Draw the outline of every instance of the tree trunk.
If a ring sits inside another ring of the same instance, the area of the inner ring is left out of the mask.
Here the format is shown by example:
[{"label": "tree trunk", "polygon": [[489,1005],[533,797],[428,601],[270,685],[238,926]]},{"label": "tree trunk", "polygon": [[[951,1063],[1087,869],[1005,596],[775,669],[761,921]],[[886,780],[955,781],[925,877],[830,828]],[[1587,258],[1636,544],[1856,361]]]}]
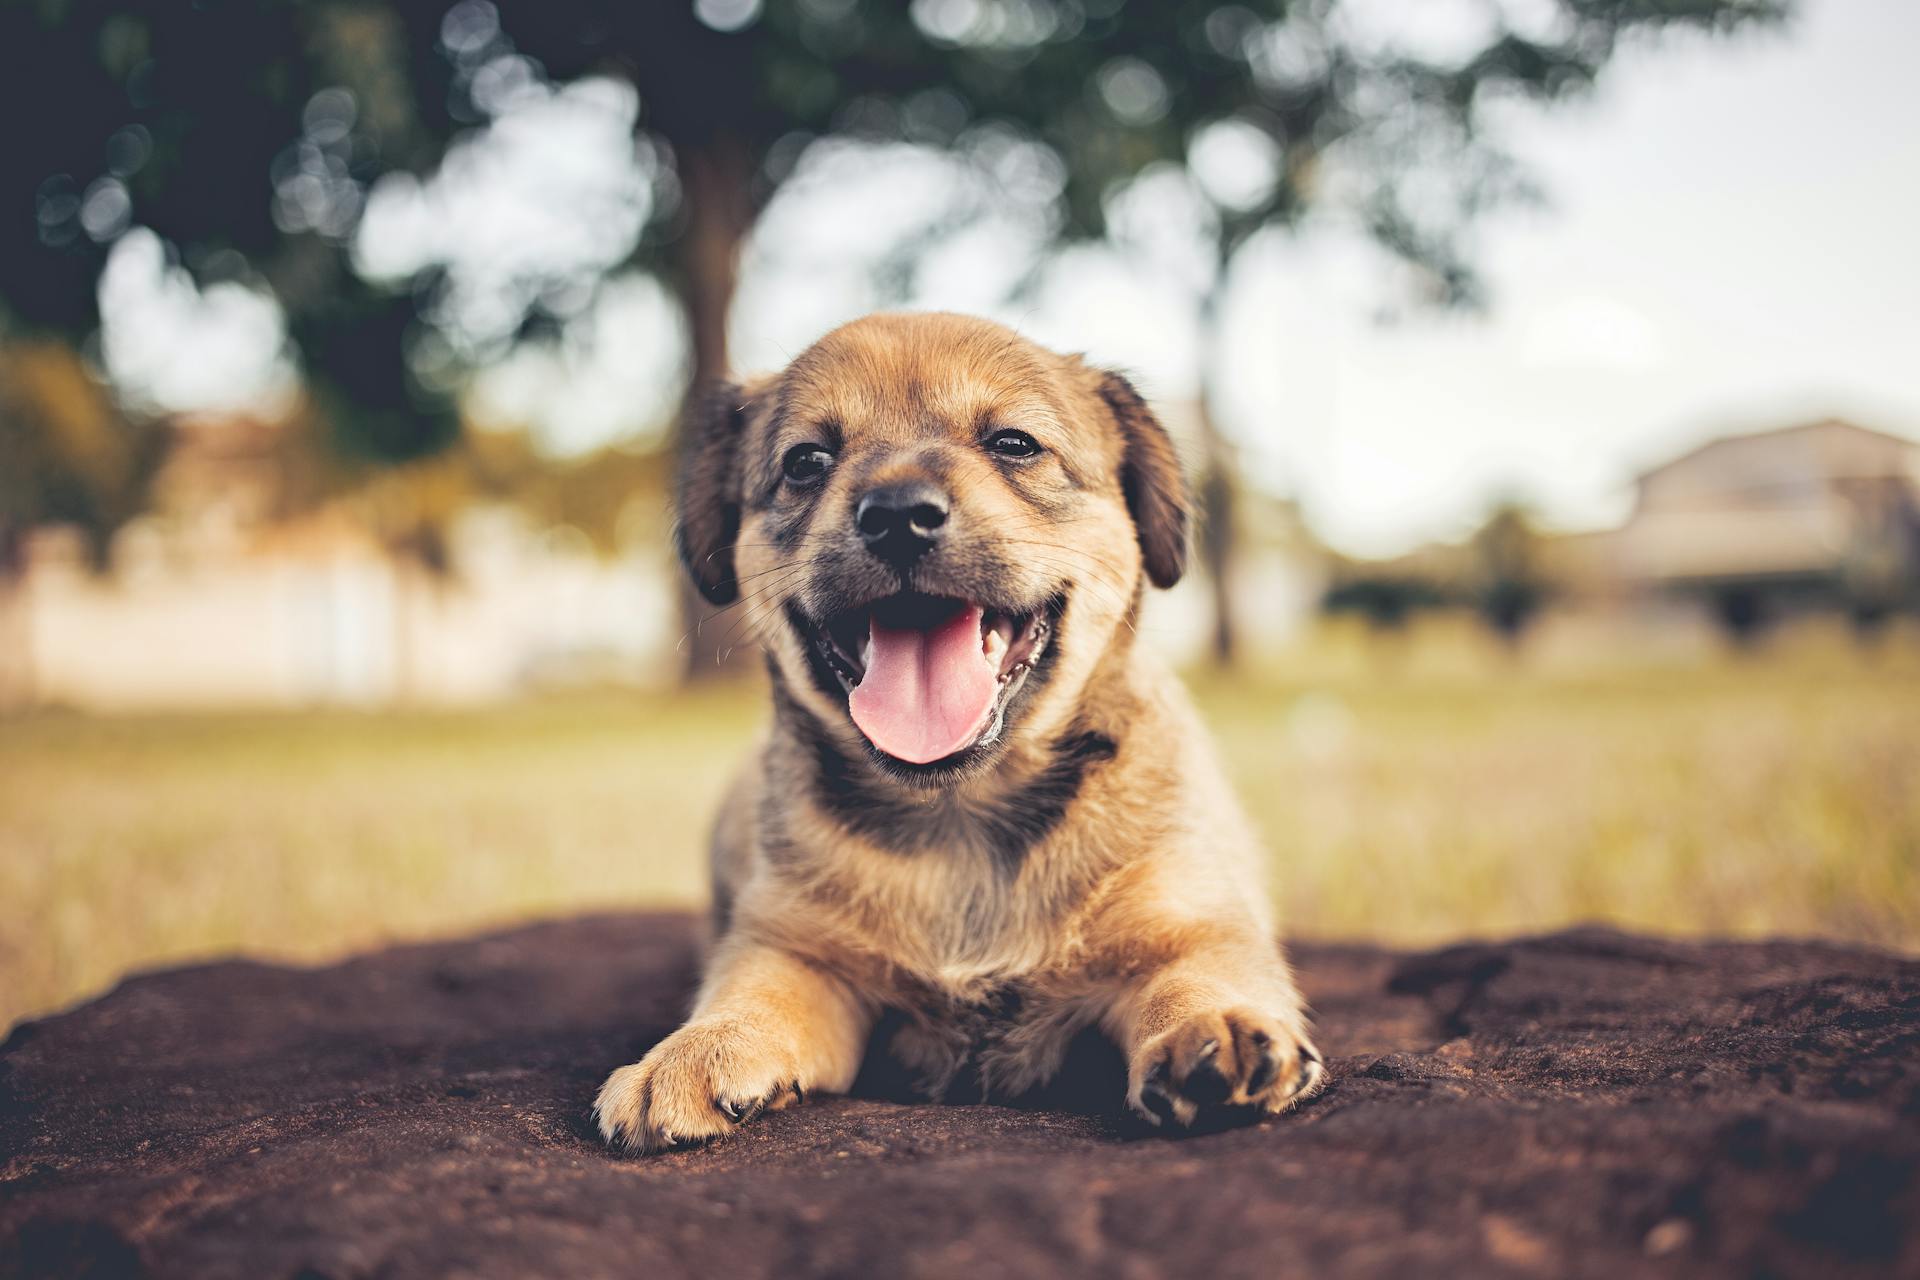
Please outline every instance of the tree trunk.
[{"label": "tree trunk", "polygon": [[409,707],[418,702],[414,654],[412,609],[416,570],[410,558],[404,554],[390,558],[390,622],[391,664],[386,700],[390,706]]},{"label": "tree trunk", "polygon": [[1211,450],[1218,441],[1217,430],[1211,426],[1211,413],[1202,405],[1203,435],[1210,449],[1202,464],[1199,498],[1201,513],[1200,554],[1208,582],[1213,619],[1210,654],[1214,667],[1223,670],[1233,667],[1238,657],[1239,629],[1232,579],[1236,560],[1235,509],[1235,481],[1229,464]]},{"label": "tree trunk", "polygon": [[[691,348],[689,401],[708,386],[728,377],[727,324],[737,281],[740,249],[753,219],[751,191],[753,156],[738,140],[723,136],[677,149],[687,223],[678,264],[679,290],[687,316]],[[684,682],[701,681],[740,670],[746,656],[726,641],[736,615],[706,604],[676,564]]]},{"label": "tree trunk", "polygon": [[1218,345],[1218,315],[1226,278],[1224,269],[1201,306],[1201,393],[1199,409],[1200,446],[1199,473],[1196,489],[1199,509],[1198,549],[1210,592],[1213,620],[1210,656],[1218,669],[1230,669],[1237,661],[1240,638],[1237,605],[1232,582],[1239,540],[1236,512],[1238,477],[1232,446],[1221,433],[1215,413],[1211,362]]}]

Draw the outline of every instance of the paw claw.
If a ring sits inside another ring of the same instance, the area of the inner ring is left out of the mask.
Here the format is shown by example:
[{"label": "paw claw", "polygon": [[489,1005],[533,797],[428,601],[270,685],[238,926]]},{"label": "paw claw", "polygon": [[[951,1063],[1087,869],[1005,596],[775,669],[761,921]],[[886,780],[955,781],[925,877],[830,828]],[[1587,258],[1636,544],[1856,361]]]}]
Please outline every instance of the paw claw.
[{"label": "paw claw", "polygon": [[1322,1057],[1295,1028],[1292,1013],[1274,1016],[1255,1008],[1236,1008],[1194,1015],[1151,1040],[1136,1053],[1136,1087],[1131,1096],[1133,1107],[1152,1123],[1187,1127],[1204,1118],[1245,1118],[1284,1111],[1317,1090],[1325,1077]]}]

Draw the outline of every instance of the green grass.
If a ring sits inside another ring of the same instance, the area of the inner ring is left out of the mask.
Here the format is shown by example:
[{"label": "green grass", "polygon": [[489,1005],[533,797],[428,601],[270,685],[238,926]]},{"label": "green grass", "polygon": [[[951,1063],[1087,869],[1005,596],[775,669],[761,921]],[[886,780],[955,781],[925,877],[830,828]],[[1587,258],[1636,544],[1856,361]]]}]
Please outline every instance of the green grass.
[{"label": "green grass", "polygon": [[[1710,934],[1815,934],[1920,949],[1920,663],[1903,654],[1871,660],[1826,652],[1651,670],[1545,675],[1495,664],[1439,675],[1400,661],[1320,677],[1200,684],[1200,698],[1274,855],[1276,888],[1294,932],[1420,943],[1604,919],[1635,928]],[[100,719],[48,714],[0,722],[0,1026],[98,991],[129,970],[239,951],[310,961],[394,939],[441,935],[583,910],[700,902],[704,832],[729,771],[762,715],[754,689],[674,697],[607,696],[475,712]]]}]

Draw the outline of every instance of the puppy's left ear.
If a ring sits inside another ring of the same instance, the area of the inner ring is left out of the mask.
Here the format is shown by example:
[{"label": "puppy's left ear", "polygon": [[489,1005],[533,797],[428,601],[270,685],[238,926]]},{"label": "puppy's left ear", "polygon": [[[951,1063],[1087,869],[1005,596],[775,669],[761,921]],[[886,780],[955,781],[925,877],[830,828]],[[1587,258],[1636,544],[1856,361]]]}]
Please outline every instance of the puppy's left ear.
[{"label": "puppy's left ear", "polygon": [[1130,383],[1118,373],[1107,372],[1102,375],[1097,389],[1119,427],[1124,447],[1121,477],[1127,505],[1137,532],[1147,576],[1156,587],[1167,588],[1180,581],[1188,561],[1191,500],[1184,473],[1168,433]]},{"label": "puppy's left ear", "polygon": [[741,487],[739,449],[748,407],[748,393],[737,383],[719,383],[689,398],[677,443],[678,463],[675,486],[675,542],[684,566],[703,597],[712,605],[729,604],[739,596],[734,563],[734,545],[741,520]]}]

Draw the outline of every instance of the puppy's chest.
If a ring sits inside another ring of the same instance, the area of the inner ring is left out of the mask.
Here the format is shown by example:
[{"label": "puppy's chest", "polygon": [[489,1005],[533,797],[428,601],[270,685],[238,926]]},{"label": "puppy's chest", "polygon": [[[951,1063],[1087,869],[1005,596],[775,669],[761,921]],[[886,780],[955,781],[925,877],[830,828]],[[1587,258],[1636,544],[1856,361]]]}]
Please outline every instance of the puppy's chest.
[{"label": "puppy's chest", "polygon": [[1066,1041],[1096,1017],[1101,1003],[1079,948],[1063,944],[1075,932],[1060,915],[1032,913],[1033,903],[983,888],[978,899],[959,893],[897,907],[886,916],[895,928],[890,944],[874,948],[891,959],[861,984],[883,1006],[882,1035],[893,1062],[908,1074],[913,1094],[956,1101],[1020,1095],[1045,1082]]},{"label": "puppy's chest", "polygon": [[998,1048],[1008,1040],[1020,1038],[1021,1029],[1039,1022],[1032,992],[1022,983],[1009,982],[985,990],[970,999],[963,999],[934,988],[906,989],[898,1003],[898,1010],[927,1035],[977,1054]]},{"label": "puppy's chest", "polygon": [[897,991],[896,1001],[881,1018],[875,1033],[875,1053],[869,1063],[870,1082],[877,1078],[885,1091],[954,1102],[1005,1100],[1025,1095],[1048,1083],[1071,1040],[1088,1020],[1090,1012],[1024,982],[1007,982],[963,1000],[935,987]]}]

